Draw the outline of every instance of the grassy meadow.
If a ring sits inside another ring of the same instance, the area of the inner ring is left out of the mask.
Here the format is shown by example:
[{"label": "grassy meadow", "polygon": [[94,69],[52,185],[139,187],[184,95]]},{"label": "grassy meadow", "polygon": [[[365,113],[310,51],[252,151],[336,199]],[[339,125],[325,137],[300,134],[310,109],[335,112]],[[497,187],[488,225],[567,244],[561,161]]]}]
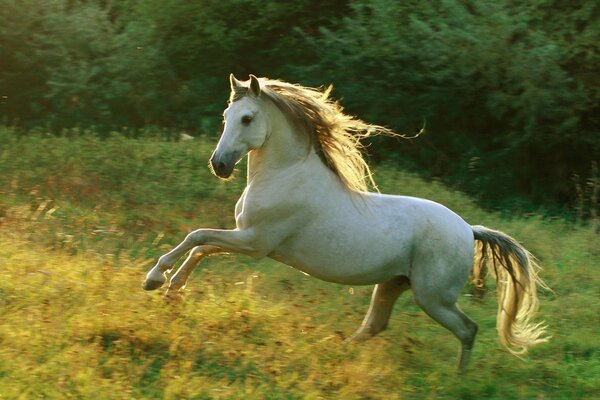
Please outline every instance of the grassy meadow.
[{"label": "grassy meadow", "polygon": [[143,292],[141,282],[156,258],[184,238],[195,227],[233,227],[233,207],[245,184],[242,166],[236,178],[226,183],[211,176],[206,166],[215,138],[208,137],[182,142],[164,139],[162,135],[128,138],[118,134],[102,140],[91,133],[70,131],[59,137],[33,131],[24,136],[9,128],[0,128],[0,399],[480,399],[593,399],[600,393],[600,245],[597,221],[576,224],[559,218],[484,212],[467,196],[384,164],[374,169],[381,191],[424,197],[441,202],[462,215],[470,224],[481,224],[505,231],[518,239],[541,260],[542,276],[556,293],[542,291],[539,319],[547,321],[552,340],[533,349],[522,359],[512,356],[499,342],[495,328],[497,304],[491,277],[487,294],[481,301],[470,295],[468,284],[459,305],[480,325],[479,334],[468,374],[460,377],[455,370],[458,340],[427,316],[414,304],[409,292],[399,299],[388,330],[369,341],[355,344],[343,342],[358,327],[367,309],[372,287],[350,287],[322,282],[269,260],[256,261],[242,256],[215,256],[204,261],[193,274],[181,302],[164,302],[161,292]]}]

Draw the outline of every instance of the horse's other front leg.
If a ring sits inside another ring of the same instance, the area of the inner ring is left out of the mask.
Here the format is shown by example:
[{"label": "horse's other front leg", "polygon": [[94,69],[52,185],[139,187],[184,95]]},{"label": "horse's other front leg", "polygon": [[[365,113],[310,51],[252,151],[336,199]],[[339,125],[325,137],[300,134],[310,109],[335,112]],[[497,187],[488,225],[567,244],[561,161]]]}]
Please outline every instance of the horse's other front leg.
[{"label": "horse's other front leg", "polygon": [[209,245],[204,245],[195,247],[190,251],[188,256],[184,262],[174,275],[171,277],[169,287],[167,291],[166,296],[174,295],[186,286],[189,277],[199,262],[204,258],[211,255],[224,252],[224,250],[218,247]]},{"label": "horse's other front leg", "polygon": [[210,245],[218,247],[227,252],[237,252],[257,256],[264,255],[261,246],[256,245],[256,236],[252,229],[238,230],[199,229],[189,234],[181,243],[168,253],[160,257],[156,265],[149,271],[143,284],[144,290],[152,290],[157,289],[163,285],[166,281],[166,273],[170,271],[178,260],[186,253],[196,246]]}]

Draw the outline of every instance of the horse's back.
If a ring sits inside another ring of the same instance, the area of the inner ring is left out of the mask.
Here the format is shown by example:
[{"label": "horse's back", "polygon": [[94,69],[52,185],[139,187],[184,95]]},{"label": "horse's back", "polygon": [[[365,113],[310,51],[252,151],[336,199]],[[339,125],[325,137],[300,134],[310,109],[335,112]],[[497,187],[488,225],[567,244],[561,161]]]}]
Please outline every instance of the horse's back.
[{"label": "horse's back", "polygon": [[465,242],[473,242],[473,235],[471,227],[456,213],[439,203],[425,199],[407,196],[385,195],[370,193],[366,195],[367,207],[374,210],[373,215],[378,215],[381,224],[392,224],[397,228],[401,228],[403,232],[409,232],[413,240],[445,242],[454,237]]}]

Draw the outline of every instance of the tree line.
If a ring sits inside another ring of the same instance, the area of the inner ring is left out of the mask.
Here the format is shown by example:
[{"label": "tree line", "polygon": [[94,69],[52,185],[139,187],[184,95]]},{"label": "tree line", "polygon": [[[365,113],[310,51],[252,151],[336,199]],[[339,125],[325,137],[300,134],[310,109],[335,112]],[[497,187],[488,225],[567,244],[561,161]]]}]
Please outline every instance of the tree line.
[{"label": "tree line", "polygon": [[411,133],[426,125],[426,134],[409,142],[377,138],[369,150],[374,161],[392,162],[446,182],[476,195],[490,206],[530,209],[541,205],[558,209],[576,206],[588,213],[598,209],[600,134],[600,46],[600,4],[591,0],[534,0],[526,2],[480,0],[407,1],[385,0],[298,0],[293,2],[254,0],[155,0],[0,0],[0,122],[25,128],[43,127],[56,132],[73,127],[92,127],[100,134],[114,130],[146,128],[152,126],[196,133],[217,133],[220,128],[220,115],[227,98],[229,71],[244,79],[249,73],[314,86],[334,84],[334,94],[349,112],[367,121],[388,126],[400,132]]}]

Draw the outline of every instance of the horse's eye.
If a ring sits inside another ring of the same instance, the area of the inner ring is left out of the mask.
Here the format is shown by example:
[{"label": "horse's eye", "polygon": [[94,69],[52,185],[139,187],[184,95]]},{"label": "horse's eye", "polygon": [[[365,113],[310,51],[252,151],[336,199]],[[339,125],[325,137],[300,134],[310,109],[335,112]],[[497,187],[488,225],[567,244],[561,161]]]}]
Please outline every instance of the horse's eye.
[{"label": "horse's eye", "polygon": [[249,125],[250,124],[252,120],[252,116],[248,115],[244,115],[241,120],[242,124],[247,125]]}]

